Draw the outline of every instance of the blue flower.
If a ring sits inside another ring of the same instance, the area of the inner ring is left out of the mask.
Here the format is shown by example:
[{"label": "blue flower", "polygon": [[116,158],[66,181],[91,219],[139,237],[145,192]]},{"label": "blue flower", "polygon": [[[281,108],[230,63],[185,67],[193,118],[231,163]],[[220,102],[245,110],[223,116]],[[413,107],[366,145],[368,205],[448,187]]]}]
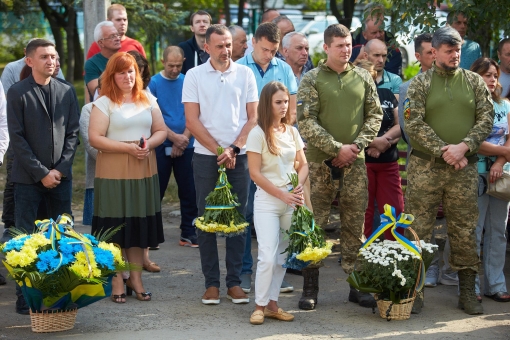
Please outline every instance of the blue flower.
[{"label": "blue flower", "polygon": [[107,268],[110,270],[115,270],[113,254],[109,251],[101,248],[94,247],[93,250],[96,262],[99,265]]},{"label": "blue flower", "polygon": [[48,251],[41,252],[38,256],[38,261],[36,264],[36,266],[39,271],[44,273],[52,271],[59,267],[61,263],[60,258],[60,256],[58,252],[54,250],[46,250]]},{"label": "blue flower", "polygon": [[83,234],[83,236],[87,238],[91,243],[93,246],[97,246],[98,245],[98,241],[97,240],[93,235],[89,234]]},{"label": "blue flower", "polygon": [[23,246],[25,242],[30,236],[28,235],[18,239],[12,239],[7,242],[6,242],[3,252],[7,253],[9,251],[13,250],[20,251]]},{"label": "blue flower", "polygon": [[68,237],[63,237],[58,241],[59,247],[59,251],[64,255],[73,255],[77,252],[84,250],[79,242],[81,241]]},{"label": "blue flower", "polygon": [[311,263],[310,261],[306,262],[303,261],[296,258],[298,254],[296,253],[291,254],[293,255],[288,254],[285,263],[281,266],[284,268],[288,268],[296,270],[301,270],[305,268]]}]

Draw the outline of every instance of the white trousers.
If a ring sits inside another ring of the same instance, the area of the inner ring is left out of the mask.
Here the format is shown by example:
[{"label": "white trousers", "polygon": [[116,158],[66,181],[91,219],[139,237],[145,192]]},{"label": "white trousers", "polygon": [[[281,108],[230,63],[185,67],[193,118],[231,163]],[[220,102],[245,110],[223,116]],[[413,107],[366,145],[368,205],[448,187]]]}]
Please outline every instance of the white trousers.
[{"label": "white trousers", "polygon": [[[257,233],[258,249],[258,259],[255,282],[255,303],[260,306],[267,306],[270,300],[278,301],[280,289],[286,270],[282,265],[285,261],[286,255],[281,253],[286,249],[289,240],[284,240],[284,233],[280,230],[288,230],[290,227],[293,209],[277,198],[267,193],[258,187],[254,199],[254,225]],[[287,191],[286,187],[280,190]]]}]

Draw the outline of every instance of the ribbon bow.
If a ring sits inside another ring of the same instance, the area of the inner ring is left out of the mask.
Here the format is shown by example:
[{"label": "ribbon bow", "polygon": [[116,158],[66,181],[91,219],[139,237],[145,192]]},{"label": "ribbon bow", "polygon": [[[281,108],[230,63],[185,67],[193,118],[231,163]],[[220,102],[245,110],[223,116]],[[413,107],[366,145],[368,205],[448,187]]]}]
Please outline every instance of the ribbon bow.
[{"label": "ribbon bow", "polygon": [[63,254],[58,250],[57,243],[62,237],[62,235],[77,240],[69,243],[70,244],[80,244],[82,247],[88,264],[89,272],[89,277],[92,277],[92,268],[86,247],[92,247],[93,245],[88,241],[82,240],[67,232],[73,230],[73,224],[72,217],[67,214],[63,214],[58,217],[56,223],[53,219],[37,220],[35,223],[40,233],[49,233],[48,237],[51,243],[52,249],[58,253],[60,257],[60,263],[51,271],[47,274],[51,274],[57,271],[61,267],[63,260]]},{"label": "ribbon bow", "polygon": [[[414,215],[402,213],[397,217],[396,216],[395,208],[386,203],[384,206],[384,213],[380,215],[381,219],[381,223],[377,230],[373,232],[371,236],[362,244],[361,250],[366,248],[388,229],[391,228],[391,232],[394,237],[404,248],[413,253],[421,259],[421,250],[404,236],[400,234],[396,230],[396,228],[400,227],[405,229],[409,227],[414,220]],[[416,291],[421,291],[424,285],[425,275],[425,267],[423,261],[421,261],[421,269],[420,281],[416,287]]]}]

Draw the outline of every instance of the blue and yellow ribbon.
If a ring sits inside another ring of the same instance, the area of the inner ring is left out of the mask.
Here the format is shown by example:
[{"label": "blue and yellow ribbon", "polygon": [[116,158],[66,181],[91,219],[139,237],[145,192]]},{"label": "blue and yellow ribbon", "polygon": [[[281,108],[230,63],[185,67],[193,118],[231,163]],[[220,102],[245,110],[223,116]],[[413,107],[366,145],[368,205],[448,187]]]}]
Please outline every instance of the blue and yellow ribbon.
[{"label": "blue and yellow ribbon", "polygon": [[63,235],[77,240],[73,242],[68,242],[71,244],[79,244],[82,246],[89,268],[89,277],[92,277],[92,268],[86,247],[92,248],[94,246],[88,241],[82,240],[73,235],[69,234],[68,231],[73,230],[73,224],[72,219],[68,214],[63,214],[57,218],[56,222],[51,219],[39,220],[35,221],[39,233],[49,232],[49,239],[51,243],[52,249],[58,253],[60,257],[60,262],[55,268],[46,274],[51,274],[57,271],[62,266],[63,258],[62,253],[58,250],[57,243],[62,237]]},{"label": "blue and yellow ribbon", "polygon": [[[406,229],[411,225],[414,220],[414,215],[402,213],[397,217],[396,216],[395,208],[385,203],[384,209],[384,213],[380,215],[381,219],[381,223],[377,230],[373,232],[371,236],[363,243],[361,249],[365,249],[371,244],[388,229],[391,228],[391,232],[395,239],[397,241],[406,249],[421,259],[421,250],[404,236],[395,231],[398,227]],[[420,280],[416,287],[416,291],[420,291],[424,288],[425,272],[425,267],[423,261],[421,261],[421,270]]]},{"label": "blue and yellow ribbon", "polygon": [[221,166],[218,170],[218,171],[220,175],[218,181],[219,182],[217,186],[216,184],[215,190],[219,190],[227,186],[228,184],[226,172],[226,170],[224,166]]}]

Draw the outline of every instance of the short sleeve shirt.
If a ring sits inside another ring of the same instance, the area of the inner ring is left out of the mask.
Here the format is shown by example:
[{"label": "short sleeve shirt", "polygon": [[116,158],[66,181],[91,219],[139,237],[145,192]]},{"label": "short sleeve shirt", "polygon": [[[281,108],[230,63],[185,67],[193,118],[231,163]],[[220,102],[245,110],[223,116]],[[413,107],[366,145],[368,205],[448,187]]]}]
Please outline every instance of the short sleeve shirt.
[{"label": "short sleeve shirt", "polygon": [[[246,104],[253,102],[258,102],[257,86],[253,72],[247,67],[231,61],[229,69],[223,72],[214,69],[209,60],[205,63],[197,66],[189,70],[184,79],[182,102],[198,103],[200,110],[199,120],[221,147],[229,147],[240,134],[242,129],[248,120]],[[194,145],[196,154],[215,155],[195,139]],[[246,150],[243,144],[240,154],[244,154]]]},{"label": "short sleeve shirt", "polygon": [[399,88],[402,83],[402,78],[397,75],[393,73],[383,70],[383,75],[382,79],[380,83],[376,84],[378,88],[384,88],[388,89],[394,94],[399,94]]},{"label": "short sleeve shirt", "polygon": [[97,53],[92,57],[85,62],[84,70],[85,74],[84,79],[86,84],[95,79],[98,79],[105,69],[108,62],[108,59],[101,54],[102,53]]},{"label": "short sleeve shirt", "polygon": [[[487,136],[486,142],[500,146],[504,145],[506,141],[506,137],[509,133],[508,124],[508,114],[510,111],[510,102],[502,99],[500,103],[494,102],[494,121],[492,130],[488,137]],[[484,173],[488,172],[487,163],[487,157],[479,154],[478,169],[478,173]]]},{"label": "short sleeve shirt", "polygon": [[296,173],[294,166],[294,162],[297,151],[302,150],[304,145],[297,129],[289,125],[284,126],[286,127],[284,132],[275,133],[276,141],[276,145],[279,150],[279,155],[275,155],[269,152],[268,146],[264,132],[258,125],[250,131],[247,141],[246,151],[261,154],[262,161],[261,166],[261,174],[277,187],[282,187],[289,183],[289,179],[288,174]]},{"label": "short sleeve shirt", "polygon": [[152,119],[152,108],[157,105],[155,97],[148,95],[150,105],[141,105],[133,103],[125,103],[120,105],[113,102],[107,97],[103,96],[92,103],[104,114],[109,117],[109,125],[106,134],[107,138],[118,141],[134,141],[139,140],[142,136],[148,139],[151,135]]},{"label": "short sleeve shirt", "polygon": [[237,63],[248,67],[252,70],[255,77],[259,96],[264,86],[271,81],[277,81],[283,83],[289,91],[289,95],[295,95],[298,88],[294,73],[289,65],[285,62],[275,57],[271,61],[265,73],[253,59],[252,54],[249,54],[236,61]]}]

